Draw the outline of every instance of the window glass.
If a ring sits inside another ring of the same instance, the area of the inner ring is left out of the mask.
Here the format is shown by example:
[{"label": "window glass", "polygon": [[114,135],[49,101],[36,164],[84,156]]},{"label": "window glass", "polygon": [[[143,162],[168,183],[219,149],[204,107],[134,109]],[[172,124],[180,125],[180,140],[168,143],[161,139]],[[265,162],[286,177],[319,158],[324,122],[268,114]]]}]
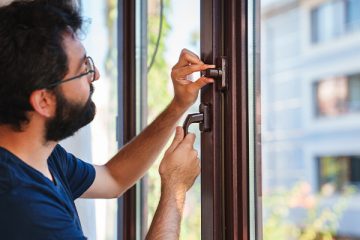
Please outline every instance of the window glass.
[{"label": "window glass", "polygon": [[290,240],[295,239],[309,240],[328,239],[344,239],[351,240],[360,239],[359,181],[360,127],[359,101],[360,97],[360,47],[360,29],[354,29],[350,32],[346,30],[346,23],[358,18],[358,1],[332,0],[314,1],[286,0],[273,0],[261,2],[261,109],[262,125],[261,129],[262,179],[262,224],[263,239],[269,240],[282,239]]},{"label": "window glass", "polygon": [[360,74],[356,74],[356,75],[349,76],[349,109],[354,112],[356,111],[360,111]]},{"label": "window glass", "polygon": [[356,30],[360,28],[360,1],[356,0],[347,0],[346,3],[346,18],[348,30],[353,31],[351,30]]},{"label": "window glass", "polygon": [[[93,58],[96,66],[100,73],[101,77],[98,81],[94,83],[95,90],[93,99],[97,107],[97,113],[95,118],[91,125],[91,147],[91,155],[94,164],[100,165],[105,163],[117,152],[116,131],[117,101],[117,59],[116,38],[117,34],[116,30],[117,22],[117,0],[111,0],[105,1],[99,0],[93,1],[82,1],[81,6],[83,14],[86,18],[84,44],[88,54]],[[83,227],[88,226],[90,234],[85,233],[88,238],[101,240],[110,239],[116,239],[117,227],[116,217],[117,209],[117,199],[95,199],[95,211],[92,209],[87,212],[80,213]],[[86,202],[93,200],[82,200]]]},{"label": "window glass", "polygon": [[349,94],[349,88],[348,79],[344,77],[336,77],[320,81],[320,82],[316,83],[316,96],[318,108],[318,115],[323,116],[334,116],[347,113],[348,112]]},{"label": "window glass", "polygon": [[360,111],[360,74],[353,75],[344,77],[338,77],[328,78],[315,83],[315,89],[317,109],[317,116],[329,116],[344,115]]},{"label": "window glass", "polygon": [[321,192],[327,191],[327,194],[332,194],[335,192],[341,193],[345,192],[349,189],[358,190],[359,185],[360,181],[360,156],[323,156],[318,158],[319,182],[319,186],[318,190]]},{"label": "window glass", "polygon": [[[336,0],[334,1],[327,1],[316,7],[311,11],[311,20],[312,36],[312,40],[314,43],[319,42],[327,41],[333,38],[342,34],[345,26],[344,15],[344,9],[345,5],[343,0]],[[349,9],[353,7],[349,7]]]},{"label": "window glass", "polygon": [[[170,70],[177,61],[180,53],[183,48],[187,48],[199,55],[200,47],[200,0],[186,0],[182,1],[170,0],[164,0],[164,15],[161,39],[158,51],[153,65],[148,74],[148,122],[150,123],[166,106],[170,101],[173,95],[172,85],[170,77]],[[193,240],[201,239],[201,219],[200,178],[198,178],[192,188],[187,194],[182,221],[180,239]],[[163,152],[159,158],[149,171],[147,179],[147,187],[148,227],[150,225],[160,198],[160,177],[158,171],[159,164],[163,156]],[[160,11],[160,0],[148,0],[148,37],[149,41],[148,52],[148,62],[150,62],[155,49],[159,31]],[[190,127],[189,131],[195,133],[197,136],[194,147],[200,152],[200,134],[198,125]],[[198,112],[199,100],[193,106],[184,116],[190,113]],[[184,122],[184,117],[179,123],[180,126]],[[199,76],[197,75],[192,77],[196,80]]]}]

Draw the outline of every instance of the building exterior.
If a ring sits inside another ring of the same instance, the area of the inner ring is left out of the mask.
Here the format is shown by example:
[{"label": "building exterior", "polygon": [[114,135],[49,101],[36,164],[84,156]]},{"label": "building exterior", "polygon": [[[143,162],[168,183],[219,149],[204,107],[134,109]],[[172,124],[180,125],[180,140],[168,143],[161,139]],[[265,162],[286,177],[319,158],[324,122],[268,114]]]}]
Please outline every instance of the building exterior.
[{"label": "building exterior", "polygon": [[[321,211],[328,209],[335,214],[335,235],[355,239],[360,238],[360,200],[359,190],[360,184],[360,0],[263,0],[261,8],[261,50],[262,60],[261,75],[262,111],[262,133],[263,189],[264,195],[270,195],[279,189],[290,191],[300,184],[308,184],[308,195],[313,201],[308,200]],[[305,213],[308,206],[293,204],[289,218],[294,220],[300,229],[304,226]],[[264,207],[264,222],[268,216],[266,207]],[[324,228],[329,227],[324,223]]]}]

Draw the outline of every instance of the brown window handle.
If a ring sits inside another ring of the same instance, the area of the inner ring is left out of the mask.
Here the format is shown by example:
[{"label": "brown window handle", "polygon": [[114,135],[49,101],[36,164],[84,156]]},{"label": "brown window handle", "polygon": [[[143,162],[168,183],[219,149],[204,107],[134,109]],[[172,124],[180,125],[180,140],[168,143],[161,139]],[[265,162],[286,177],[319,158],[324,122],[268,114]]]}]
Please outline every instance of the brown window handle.
[{"label": "brown window handle", "polygon": [[193,123],[200,123],[200,131],[209,131],[210,129],[210,118],[209,113],[210,109],[208,105],[202,104],[201,104],[199,108],[200,112],[201,113],[197,113],[189,114],[186,118],[183,125],[184,132],[184,136],[186,136],[188,134],[188,130],[189,126]]},{"label": "brown window handle", "polygon": [[228,86],[227,85],[227,59],[224,55],[223,57],[218,58],[216,62],[218,67],[214,69],[208,69],[202,72],[201,74],[206,77],[211,78],[217,79],[216,83],[218,87],[218,89],[222,91],[226,91]]}]

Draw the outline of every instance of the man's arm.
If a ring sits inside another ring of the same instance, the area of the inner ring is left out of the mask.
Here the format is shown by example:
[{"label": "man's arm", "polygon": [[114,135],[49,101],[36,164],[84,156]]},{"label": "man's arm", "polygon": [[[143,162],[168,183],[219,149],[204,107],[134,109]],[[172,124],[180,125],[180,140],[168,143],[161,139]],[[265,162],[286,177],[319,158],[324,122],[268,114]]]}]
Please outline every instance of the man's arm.
[{"label": "man's arm", "polygon": [[195,138],[195,134],[188,134],[183,140],[183,132],[182,128],[177,128],[176,134],[173,142],[166,152],[159,169],[162,184],[161,189],[161,195],[159,204],[145,240],[172,240],[179,239],[180,229],[180,225],[185,199],[186,192],[193,184],[200,171],[199,158],[198,160],[197,152],[193,149],[193,145]]},{"label": "man's arm", "polygon": [[111,198],[118,197],[135,183],[138,179],[142,177],[152,164],[166,143],[181,116],[195,101],[198,95],[199,90],[208,83],[212,83],[213,79],[201,77],[195,82],[190,81],[185,78],[192,73],[215,67],[214,65],[206,65],[194,54],[187,50],[183,50],[181,54],[178,62],[172,69],[171,77],[173,82],[175,95],[174,98],[167,108],[144,130],[136,137],[126,145],[108,162],[102,166],[95,166],[96,172],[96,177],[92,186],[81,196],[87,198]]}]

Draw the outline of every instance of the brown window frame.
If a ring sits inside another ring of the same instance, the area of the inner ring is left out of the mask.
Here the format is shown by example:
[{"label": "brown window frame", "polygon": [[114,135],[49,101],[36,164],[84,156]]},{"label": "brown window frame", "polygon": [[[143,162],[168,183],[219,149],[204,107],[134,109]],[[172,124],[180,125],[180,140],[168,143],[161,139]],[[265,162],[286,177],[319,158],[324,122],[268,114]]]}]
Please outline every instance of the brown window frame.
[{"label": "brown window frame", "polygon": [[[210,240],[229,239],[253,239],[254,234],[250,224],[251,213],[249,199],[253,193],[250,188],[250,170],[253,164],[256,172],[252,174],[259,180],[260,176],[259,167],[261,163],[260,154],[260,106],[259,65],[258,56],[251,58],[248,52],[251,46],[257,54],[259,44],[258,31],[253,29],[259,21],[251,19],[255,23],[249,27],[249,3],[258,6],[258,0],[230,0],[226,1],[218,0],[201,0],[201,58],[207,63],[216,63],[220,57],[225,56],[228,62],[227,69],[227,90],[220,90],[217,84],[204,87],[201,91],[201,103],[209,105],[211,114],[211,131],[201,133],[202,170],[201,175],[201,192],[202,222],[201,231],[202,239]],[[119,76],[119,106],[122,110],[118,120],[118,133],[124,136],[119,141],[119,148],[136,135],[136,84],[134,80],[136,76],[135,61],[135,27],[136,1],[130,0],[118,0],[119,16],[118,40]],[[126,192],[119,200],[118,209],[118,239],[137,239],[136,232],[141,231],[142,240],[145,236],[146,223],[143,218],[141,226],[137,226],[137,211],[144,213],[144,203],[140,207],[135,204],[139,196],[138,185]],[[261,216],[260,204],[254,203],[256,215]],[[253,82],[254,92],[249,92],[249,75],[254,75],[250,78]],[[261,195],[261,183],[257,185],[255,200]],[[249,155],[252,150],[256,155],[256,163],[251,162]],[[257,108],[249,109],[249,101],[252,97]],[[250,128],[255,126],[257,135],[251,138],[252,132]],[[249,34],[255,33],[253,42],[249,42]],[[251,149],[250,139],[254,139],[255,148]],[[262,236],[258,226],[256,236]],[[255,118],[255,124],[248,121]],[[140,200],[143,195],[140,190]]]},{"label": "brown window frame", "polygon": [[[140,38],[140,48],[144,48],[147,43],[146,37],[147,35],[146,29],[147,19],[147,6],[146,2],[142,2],[139,14],[137,11],[136,3],[140,1],[130,0],[118,0],[118,32],[117,36],[118,40],[118,99],[117,134],[118,148],[122,147],[138,134],[138,131],[144,128],[146,121],[146,108],[138,109],[135,101],[140,100],[142,104],[139,105],[144,107],[147,99],[146,89],[147,87],[147,60],[146,51],[142,51],[139,59],[137,59],[136,50],[136,39]],[[147,231],[147,211],[145,202],[146,190],[145,188],[146,176],[135,185],[129,189],[118,199],[117,222],[117,240],[138,239],[144,239]],[[136,21],[140,21],[140,29],[136,29]],[[136,71],[138,67],[141,71]],[[140,72],[140,76],[136,75]]]}]

